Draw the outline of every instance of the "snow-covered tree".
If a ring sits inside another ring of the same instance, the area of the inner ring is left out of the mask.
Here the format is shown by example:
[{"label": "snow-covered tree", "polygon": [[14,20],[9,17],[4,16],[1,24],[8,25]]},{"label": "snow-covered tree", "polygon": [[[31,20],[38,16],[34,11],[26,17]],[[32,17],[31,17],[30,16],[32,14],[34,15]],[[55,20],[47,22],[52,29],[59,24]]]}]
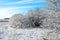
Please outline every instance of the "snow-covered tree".
[{"label": "snow-covered tree", "polygon": [[9,23],[11,27],[16,28],[32,28],[41,27],[42,24],[43,26],[43,21],[45,18],[44,13],[39,9],[35,10],[28,11],[25,15],[20,14],[16,14],[11,17]]}]

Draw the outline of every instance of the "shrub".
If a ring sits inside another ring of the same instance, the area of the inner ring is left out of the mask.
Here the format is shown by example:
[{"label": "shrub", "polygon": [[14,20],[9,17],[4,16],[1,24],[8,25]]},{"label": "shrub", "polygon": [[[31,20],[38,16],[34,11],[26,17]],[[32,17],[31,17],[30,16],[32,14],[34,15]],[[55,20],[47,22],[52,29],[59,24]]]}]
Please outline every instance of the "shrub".
[{"label": "shrub", "polygon": [[25,18],[24,23],[26,27],[31,27],[36,28],[37,27],[41,27],[42,24],[43,26],[43,20],[47,17],[43,16],[45,14],[43,13],[39,10],[30,10],[32,11],[28,11],[26,14],[25,16],[24,14]]},{"label": "shrub", "polygon": [[32,28],[41,27],[42,24],[43,26],[43,20],[47,17],[43,16],[46,14],[39,10],[31,10],[33,11],[29,11],[24,15],[20,14],[16,14],[11,17],[9,23],[10,26],[14,28]]},{"label": "shrub", "polygon": [[16,14],[14,15],[10,18],[9,23],[10,27],[17,28],[21,28],[22,26],[21,20],[23,16],[22,14]]}]

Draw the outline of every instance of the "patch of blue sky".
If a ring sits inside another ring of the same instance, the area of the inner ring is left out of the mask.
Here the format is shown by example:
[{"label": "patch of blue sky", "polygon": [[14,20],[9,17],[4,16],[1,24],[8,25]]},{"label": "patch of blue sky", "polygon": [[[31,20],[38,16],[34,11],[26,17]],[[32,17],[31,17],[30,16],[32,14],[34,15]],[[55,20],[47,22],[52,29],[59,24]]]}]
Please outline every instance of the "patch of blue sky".
[{"label": "patch of blue sky", "polygon": [[43,0],[0,0],[0,18],[9,17],[13,15],[13,14],[20,13],[24,13],[28,11],[29,10],[34,9],[38,7],[41,7],[39,8],[44,7],[45,7],[46,2]]}]

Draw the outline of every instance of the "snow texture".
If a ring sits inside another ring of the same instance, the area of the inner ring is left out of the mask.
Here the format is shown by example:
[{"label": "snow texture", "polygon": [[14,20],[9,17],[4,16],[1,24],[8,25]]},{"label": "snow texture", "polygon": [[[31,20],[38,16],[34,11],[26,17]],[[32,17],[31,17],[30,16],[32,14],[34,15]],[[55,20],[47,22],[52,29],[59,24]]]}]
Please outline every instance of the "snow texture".
[{"label": "snow texture", "polygon": [[[0,40],[43,40],[43,36],[46,35],[48,32],[47,30],[43,30],[39,28],[26,29],[14,29],[10,27],[9,27],[6,25],[1,25],[0,28]],[[45,34],[45,33],[46,33],[46,34]]]}]

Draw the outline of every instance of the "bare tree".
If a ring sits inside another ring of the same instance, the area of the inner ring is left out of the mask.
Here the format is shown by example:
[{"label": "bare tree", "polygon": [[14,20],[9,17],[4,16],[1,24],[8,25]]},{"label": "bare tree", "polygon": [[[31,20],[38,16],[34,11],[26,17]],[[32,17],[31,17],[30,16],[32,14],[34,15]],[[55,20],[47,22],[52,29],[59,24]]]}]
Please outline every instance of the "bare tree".
[{"label": "bare tree", "polygon": [[[51,25],[53,25],[55,29],[55,26],[57,30],[60,31],[60,15],[59,17],[60,13],[60,0],[46,0],[48,3],[47,9],[52,13],[50,17],[52,18],[49,19],[53,20]],[[52,15],[53,15],[54,16],[52,16]]]},{"label": "bare tree", "polygon": [[51,10],[56,11],[56,12],[60,11],[60,2],[59,4],[60,0],[46,0],[48,3],[48,9]]}]

